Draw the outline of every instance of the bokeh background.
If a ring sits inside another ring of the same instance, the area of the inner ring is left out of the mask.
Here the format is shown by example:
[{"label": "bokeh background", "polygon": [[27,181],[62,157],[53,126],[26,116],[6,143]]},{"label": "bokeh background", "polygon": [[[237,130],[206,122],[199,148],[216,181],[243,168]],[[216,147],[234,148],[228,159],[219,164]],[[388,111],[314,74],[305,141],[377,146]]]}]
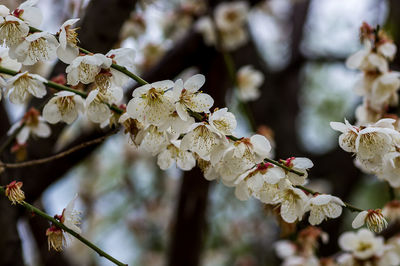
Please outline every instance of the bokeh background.
[{"label": "bokeh background", "polygon": [[[205,91],[214,97],[218,107],[228,106],[238,117],[239,125],[235,135],[248,136],[254,129],[274,137],[277,159],[293,156],[309,157],[316,165],[310,172],[310,186],[322,192],[329,192],[362,208],[379,208],[388,198],[382,184],[373,178],[362,174],[354,167],[352,156],[338,148],[336,133],[329,126],[330,121],[352,120],[355,107],[361,100],[351,91],[359,73],[346,69],[344,64],[346,57],[360,48],[358,31],[363,21],[384,27],[398,44],[400,40],[400,0],[280,0],[248,1],[253,8],[249,17],[248,27],[251,37],[248,43],[232,53],[236,67],[250,64],[265,74],[261,98],[249,103],[245,112],[235,99],[221,53],[214,48],[205,45],[200,34],[194,31],[193,25],[201,14],[211,13],[220,1],[170,0],[39,0],[39,5],[45,17],[42,29],[55,32],[64,21],[72,17],[81,17],[79,35],[81,46],[95,52],[104,53],[114,47],[133,47],[137,52],[137,66],[136,70],[147,82],[184,77],[198,71],[206,75]],[[138,152],[129,144],[126,135],[117,134],[98,147],[86,149],[50,164],[5,172],[1,177],[2,183],[15,179],[24,181],[24,189],[29,201],[41,206],[51,215],[59,214],[76,192],[79,196],[78,208],[81,212],[83,234],[118,259],[133,265],[235,265],[239,266],[276,265],[280,263],[274,252],[274,242],[285,234],[271,210],[254,200],[243,202],[236,199],[233,190],[217,182],[207,182],[198,169],[185,173],[175,169],[161,172],[156,163],[156,158]],[[0,265],[112,265],[77,241],[71,240],[68,248],[62,253],[48,252],[45,234],[48,223],[12,206],[2,198],[0,204]],[[105,131],[83,119],[69,127],[62,125],[54,126],[51,139],[31,141],[28,146],[28,159],[40,158],[65,148],[100,135]],[[322,257],[337,253],[337,239],[341,232],[348,229],[354,215],[345,210],[342,217],[322,224],[322,229],[330,234],[330,242],[321,246],[319,252]],[[0,136],[4,136],[10,125],[23,116],[24,110],[2,100],[0,108]],[[65,66],[57,61],[50,64],[35,65],[32,70],[50,78],[62,72]],[[20,0],[0,0],[11,9],[19,5]],[[5,161],[13,160],[16,155],[9,152],[0,158]],[[187,6],[197,6],[198,10],[188,12]],[[400,66],[398,57],[393,64],[394,70]],[[133,27],[139,27],[139,35]],[[127,90],[136,86],[133,82]],[[30,105],[40,105],[39,101]]]}]

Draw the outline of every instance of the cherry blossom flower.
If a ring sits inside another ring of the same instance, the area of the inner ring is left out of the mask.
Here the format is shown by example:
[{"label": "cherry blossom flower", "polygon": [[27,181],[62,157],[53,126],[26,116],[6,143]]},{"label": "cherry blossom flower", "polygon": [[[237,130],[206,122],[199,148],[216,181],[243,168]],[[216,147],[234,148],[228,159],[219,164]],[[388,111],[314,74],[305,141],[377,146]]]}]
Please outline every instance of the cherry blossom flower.
[{"label": "cherry blossom flower", "polygon": [[45,122],[43,118],[41,117],[39,112],[35,108],[31,108],[24,116],[22,120],[16,123],[9,129],[8,134],[9,135],[13,134],[23,123],[23,128],[19,132],[16,137],[18,144],[25,144],[28,139],[31,133],[32,135],[40,137],[45,138],[51,135],[51,130],[49,126]]},{"label": "cherry blossom flower", "polygon": [[[133,49],[129,48],[120,48],[118,49],[114,49],[109,51],[105,56],[113,60],[112,61],[112,62],[124,67],[128,69],[128,70],[132,70],[134,67],[135,52]],[[110,68],[111,78],[111,83],[115,85],[116,86],[123,87],[130,79],[126,74],[122,73],[119,71],[112,68]]]},{"label": "cherry blossom flower", "polygon": [[190,170],[196,165],[196,161],[193,154],[191,152],[184,150],[180,149],[180,140],[175,140],[177,141],[171,141],[171,144],[168,145],[165,150],[160,153],[159,153],[157,162],[161,169],[165,170],[166,169],[170,168],[175,161],[177,165],[180,169],[187,171]]},{"label": "cherry blossom flower", "polygon": [[218,5],[215,10],[215,22],[218,28],[223,31],[230,31],[242,26],[246,21],[249,8],[247,2],[241,1],[235,2],[224,2]]},{"label": "cherry blossom flower", "polygon": [[379,233],[384,229],[387,227],[387,222],[384,217],[380,209],[375,209],[377,210],[373,210],[363,211],[358,214],[353,221],[352,226],[352,227],[356,229],[362,226],[366,223],[368,228],[372,231]]},{"label": "cherry blossom flower", "polygon": [[344,150],[347,152],[356,152],[356,140],[358,136],[358,133],[360,129],[354,126],[352,126],[345,118],[345,123],[337,122],[330,122],[330,124],[331,128],[342,133],[339,137],[339,146]]},{"label": "cherry blossom flower", "polygon": [[81,234],[81,229],[77,226],[80,225],[80,213],[74,209],[76,200],[77,200],[78,195],[74,195],[76,196],[67,204],[66,208],[64,208],[62,214],[59,218],[60,222],[62,223],[68,228],[79,234]]},{"label": "cherry blossom flower", "polygon": [[59,59],[63,62],[67,64],[71,64],[71,63],[79,54],[79,48],[77,45],[79,41],[77,37],[76,28],[71,28],[71,26],[79,21],[79,19],[70,19],[66,21],[65,21],[61,27],[59,33],[59,40],[60,44],[58,48],[57,49],[57,55]]},{"label": "cherry blossom flower", "polygon": [[365,229],[360,229],[357,233],[351,232],[346,232],[339,237],[339,246],[345,251],[351,252],[352,256],[357,259],[364,260],[371,258],[374,256],[378,256],[378,257],[382,255],[384,250],[384,242],[383,237],[377,237],[371,232]]},{"label": "cherry blossom flower", "polygon": [[342,212],[342,207],[345,205],[341,199],[337,197],[330,195],[318,195],[311,198],[308,202],[305,208],[307,211],[310,210],[310,214],[308,220],[311,225],[317,225],[321,223],[324,219],[331,218],[336,218],[340,216]]},{"label": "cherry blossom flower", "polygon": [[247,200],[251,195],[258,199],[267,204],[274,204],[278,203],[277,196],[280,191],[278,184],[281,180],[285,178],[285,173],[281,168],[268,163],[262,163],[257,165],[256,169],[251,169],[242,174],[235,182],[236,186],[235,193],[236,197],[240,200]]},{"label": "cherry blossom flower", "polygon": [[226,150],[221,160],[217,166],[217,171],[220,175],[222,179],[228,183],[233,182],[242,174],[259,163],[263,161],[264,158],[268,156],[271,150],[271,146],[268,140],[263,136],[259,135],[255,135],[250,138],[244,138],[237,141],[231,147]]},{"label": "cherry blossom flower", "polygon": [[383,179],[389,182],[389,183],[392,187],[396,188],[400,187],[400,153],[396,151],[393,151],[388,153],[384,155],[383,160],[383,165],[382,169],[383,170],[378,173],[378,177]]},{"label": "cherry blossom flower", "polygon": [[17,9],[12,12],[12,14],[25,22],[30,26],[34,27],[38,27],[42,24],[43,16],[41,10],[35,6],[38,2],[38,0],[28,0],[24,2],[17,8]]},{"label": "cherry blossom flower", "polygon": [[11,183],[6,186],[5,192],[5,196],[7,196],[14,206],[17,203],[21,203],[25,200],[25,196],[24,193],[21,188],[23,185],[23,183],[21,182],[12,181]]},{"label": "cherry blossom flower", "polygon": [[118,87],[111,87],[107,89],[101,88],[97,88],[91,91],[88,95],[85,101],[85,106],[86,114],[90,121],[97,123],[102,123],[109,119],[112,114],[110,109],[108,105],[115,104],[119,103],[123,97],[123,92],[122,88]]},{"label": "cherry blossom flower", "polygon": [[384,56],[376,53],[372,52],[372,45],[370,41],[366,41],[364,44],[365,48],[357,52],[349,57],[346,61],[346,66],[351,69],[357,69],[369,72],[378,71],[384,73],[388,71],[388,63]]},{"label": "cherry blossom flower", "polygon": [[32,65],[38,62],[43,61],[52,60],[57,57],[56,52],[59,45],[58,41],[52,34],[45,32],[37,32],[27,36],[21,43],[17,45],[10,48],[10,57],[16,59],[24,65]]},{"label": "cherry blossom flower", "polygon": [[197,154],[202,160],[210,161],[211,157],[215,152],[219,153],[218,147],[222,144],[227,142],[226,138],[218,131],[207,123],[205,122],[198,122],[200,123],[195,123],[189,128],[189,132],[183,138],[181,144],[181,149],[189,150]]},{"label": "cherry blossom flower", "polygon": [[237,123],[236,119],[233,113],[229,112],[228,113],[228,108],[223,108],[215,111],[209,116],[209,124],[224,135],[232,135],[234,130],[236,129]]},{"label": "cherry blossom flower", "polygon": [[152,157],[156,155],[162,151],[168,146],[170,141],[178,137],[179,136],[173,136],[169,135],[166,131],[160,131],[157,127],[153,125],[149,125],[143,130],[139,131],[135,139],[135,143],[139,144],[139,149],[151,153]]},{"label": "cherry blossom flower", "polygon": [[284,166],[286,166],[293,170],[303,173],[303,175],[301,176],[295,173],[293,173],[288,171],[287,170],[286,175],[290,182],[294,185],[304,185],[308,176],[308,174],[307,170],[313,167],[313,164],[311,160],[307,158],[299,157],[292,157],[285,160],[280,161],[286,165]]},{"label": "cherry blossom flower", "polygon": [[173,90],[171,91],[171,95],[175,102],[175,105],[177,112],[181,119],[186,121],[191,118],[187,110],[187,108],[195,112],[208,112],[214,102],[214,101],[210,95],[199,92],[199,89],[204,85],[205,81],[204,75],[198,74],[188,79],[185,83],[180,79],[176,81]]},{"label": "cherry blossom flower", "polygon": [[258,99],[260,95],[259,87],[261,86],[264,81],[264,76],[261,71],[255,70],[252,65],[241,66],[237,73],[238,95],[242,101],[250,101]]},{"label": "cherry blossom flower", "polygon": [[7,88],[6,93],[9,94],[9,98],[12,103],[19,104],[23,104],[28,100],[30,95],[33,95],[34,97],[41,98],[47,93],[44,83],[48,81],[40,76],[35,74],[31,74],[27,72],[22,73],[18,74],[13,77],[8,79],[6,87]]},{"label": "cherry blossom flower", "polygon": [[52,124],[59,123],[57,122],[63,121],[68,124],[70,124],[76,120],[79,113],[84,113],[84,102],[82,97],[72,92],[66,91],[63,91],[56,93],[54,97],[46,104],[43,110],[43,118],[48,122]]},{"label": "cherry blossom flower", "polygon": [[292,223],[297,220],[301,221],[305,212],[305,208],[307,201],[308,203],[308,198],[306,194],[300,189],[292,187],[290,184],[281,182],[281,186],[282,192],[277,194],[278,200],[280,204],[280,212],[282,219],[288,223]]},{"label": "cherry blossom flower", "polygon": [[24,37],[26,37],[29,33],[29,26],[23,21],[18,18],[11,15],[8,15],[5,17],[0,16],[0,45],[6,44],[5,45],[10,48],[15,46],[22,41]]},{"label": "cherry blossom flower", "polygon": [[112,60],[108,58],[101,54],[92,54],[94,55],[88,54],[90,55],[84,55],[76,57],[66,69],[67,76],[67,80],[68,84],[75,86],[80,82],[84,84],[88,84],[94,82],[96,77],[100,72],[102,68],[105,69],[111,68]]},{"label": "cherry blossom flower", "polygon": [[131,117],[136,119],[145,125],[152,125],[159,126],[163,124],[164,122],[175,109],[172,100],[169,95],[165,91],[173,87],[174,83],[170,80],[166,80],[144,85],[135,89],[132,95],[133,97],[129,102],[127,106],[127,112]]}]

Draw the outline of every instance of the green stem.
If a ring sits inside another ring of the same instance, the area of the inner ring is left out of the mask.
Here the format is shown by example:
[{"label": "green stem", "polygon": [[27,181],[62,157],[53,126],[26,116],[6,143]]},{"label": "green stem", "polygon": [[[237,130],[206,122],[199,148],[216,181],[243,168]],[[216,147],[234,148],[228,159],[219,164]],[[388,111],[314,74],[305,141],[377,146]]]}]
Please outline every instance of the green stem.
[{"label": "green stem", "polygon": [[[83,243],[87,246],[92,249],[96,252],[102,257],[104,257],[115,264],[121,266],[127,266],[127,264],[125,264],[119,261],[107,253],[91,242],[74,231],[70,229],[60,222],[53,217],[44,212],[32,205],[24,201],[23,200],[20,204],[24,207],[29,211],[38,215],[51,222],[55,225],[60,228],[64,231],[67,232]],[[5,192],[5,191],[4,187],[0,187],[0,191],[4,196]]]},{"label": "green stem", "polygon": [[126,67],[118,65],[119,64],[112,64],[111,67],[128,76],[137,82],[141,85],[149,84],[148,83],[148,82],[136,75],[129,71]]}]

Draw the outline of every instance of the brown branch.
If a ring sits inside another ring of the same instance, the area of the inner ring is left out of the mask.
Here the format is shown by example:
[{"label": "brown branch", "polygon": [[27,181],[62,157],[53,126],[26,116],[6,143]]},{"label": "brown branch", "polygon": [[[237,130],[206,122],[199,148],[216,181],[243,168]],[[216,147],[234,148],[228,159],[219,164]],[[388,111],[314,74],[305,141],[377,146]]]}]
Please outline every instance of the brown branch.
[{"label": "brown branch", "polygon": [[18,163],[4,163],[0,162],[0,168],[20,168],[42,164],[50,162],[61,158],[92,145],[94,145],[102,142],[111,135],[112,135],[118,132],[118,130],[117,130],[110,133],[95,139],[82,143],[71,148],[65,151],[59,153],[52,156],[40,159],[32,160],[24,162]]}]

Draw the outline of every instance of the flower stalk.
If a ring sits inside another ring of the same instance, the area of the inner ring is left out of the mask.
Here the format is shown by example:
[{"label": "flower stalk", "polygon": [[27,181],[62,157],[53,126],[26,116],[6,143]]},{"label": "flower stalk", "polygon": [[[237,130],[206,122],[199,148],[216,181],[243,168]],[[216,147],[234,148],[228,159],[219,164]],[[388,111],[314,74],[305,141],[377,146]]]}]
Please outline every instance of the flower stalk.
[{"label": "flower stalk", "polygon": [[[29,211],[36,214],[37,215],[42,217],[63,230],[73,236],[87,246],[99,254],[100,256],[105,258],[117,265],[122,266],[127,266],[127,264],[121,262],[107,253],[91,242],[74,231],[70,229],[60,222],[46,213],[32,205],[24,201],[23,201],[19,204],[21,205]],[[5,188],[1,186],[0,187],[0,193],[4,195],[5,195]]]}]

